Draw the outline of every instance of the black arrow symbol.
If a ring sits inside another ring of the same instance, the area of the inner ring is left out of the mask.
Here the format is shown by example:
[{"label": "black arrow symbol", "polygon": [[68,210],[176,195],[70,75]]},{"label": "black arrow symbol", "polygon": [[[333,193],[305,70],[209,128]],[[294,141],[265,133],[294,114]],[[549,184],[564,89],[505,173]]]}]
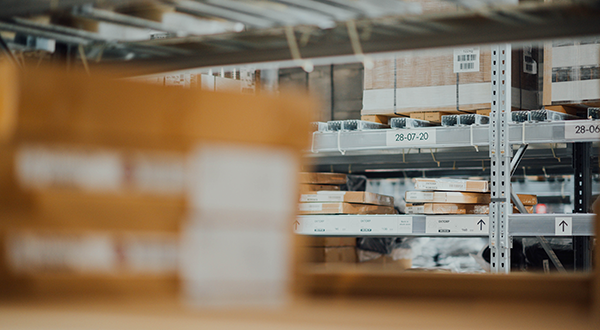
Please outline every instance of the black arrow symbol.
[{"label": "black arrow symbol", "polygon": [[562,232],[566,231],[565,230],[565,226],[569,226],[568,225],[564,220],[560,223],[559,222],[559,226],[562,226]]},{"label": "black arrow symbol", "polygon": [[476,224],[480,226],[480,230],[482,230],[483,225],[485,225],[485,223],[481,218],[478,223]]},{"label": "black arrow symbol", "polygon": [[297,219],[294,223],[294,228],[296,231],[299,224],[300,224],[298,220]]}]

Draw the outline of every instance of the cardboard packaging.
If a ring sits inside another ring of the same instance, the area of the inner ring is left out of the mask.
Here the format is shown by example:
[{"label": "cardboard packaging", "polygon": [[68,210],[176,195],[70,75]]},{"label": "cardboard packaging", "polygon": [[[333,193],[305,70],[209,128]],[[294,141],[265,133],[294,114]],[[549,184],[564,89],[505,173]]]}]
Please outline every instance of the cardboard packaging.
[{"label": "cardboard packaging", "polygon": [[[491,199],[490,193],[476,193],[454,192],[435,191],[431,192],[427,191],[407,191],[405,195],[405,199],[407,203],[449,203],[472,204],[489,204]],[[517,194],[523,205],[537,205],[537,195]]]},{"label": "cardboard packaging", "polygon": [[301,245],[308,247],[352,247],[356,246],[356,237],[330,237],[308,236],[301,236]]},{"label": "cardboard packaging", "polygon": [[314,263],[356,263],[357,259],[355,247],[307,247],[308,261]]},{"label": "cardboard packaging", "polygon": [[320,191],[340,191],[340,186],[338,185],[332,185],[312,184],[300,184],[300,193],[302,194],[315,192]]},{"label": "cardboard packaging", "polygon": [[415,178],[415,189],[422,190],[442,190],[447,191],[470,192],[489,192],[489,185],[488,181],[480,180],[472,180],[450,179],[443,179],[439,178],[435,179],[423,178]]},{"label": "cardboard packaging", "polygon": [[[248,96],[169,88],[121,80],[98,73],[90,77],[82,72],[46,68],[17,70],[6,63],[0,63],[0,83],[0,99],[0,133],[0,206],[0,291],[20,295],[138,295],[141,291],[162,296],[180,294],[195,302],[235,303],[237,298],[280,301],[286,294],[290,271],[281,268],[290,265],[291,251],[286,243],[292,233],[289,224],[295,218],[301,153],[308,145],[308,132],[314,106],[306,97],[278,97]],[[252,255],[256,263],[240,252],[250,244],[262,252],[279,251],[267,260],[263,252]],[[155,273],[176,249],[177,269]],[[145,237],[176,236],[175,243],[159,244]],[[261,194],[256,194],[256,178],[260,178]],[[225,241],[230,248],[219,250],[218,245]]]},{"label": "cardboard packaging", "polygon": [[[401,52],[387,58],[375,59],[373,68],[365,68],[362,115],[385,115],[406,114],[416,112],[473,111],[491,108],[491,50],[489,46],[460,47],[459,48]],[[539,109],[538,94],[538,63],[542,62],[537,48],[525,47],[512,51],[512,107],[518,109]],[[449,13],[460,11],[460,7],[443,1],[418,0],[412,1],[421,5],[424,14]],[[471,9],[475,8],[478,4],[472,0],[469,5]],[[440,121],[424,118],[416,118],[425,120]]]},{"label": "cardboard packaging", "polygon": [[320,192],[309,194],[302,194],[300,198],[300,202],[307,203],[317,202],[318,203],[341,202],[363,204],[370,204],[386,206],[393,206],[394,202],[394,198],[390,196],[367,192],[350,192],[342,191],[338,192],[320,191]]},{"label": "cardboard packaging", "polygon": [[547,44],[544,49],[543,106],[566,104],[576,105],[580,104],[592,106],[600,106],[600,45],[596,36],[580,40],[559,41]]},{"label": "cardboard packaging", "polygon": [[300,183],[305,184],[312,184],[335,185],[341,185],[346,184],[346,174],[338,173],[327,173],[305,172],[301,172],[300,175]]},{"label": "cardboard packaging", "polygon": [[394,207],[390,206],[370,205],[366,204],[339,203],[299,203],[299,214],[303,215],[320,214],[396,214]]},{"label": "cardboard packaging", "polygon": [[[413,204],[407,203],[405,210],[407,214],[431,214],[429,215],[438,214],[489,214],[489,204],[467,204],[445,203],[435,203]],[[533,213],[533,206],[525,206],[528,213]],[[513,213],[519,213],[517,209],[513,207]]]}]

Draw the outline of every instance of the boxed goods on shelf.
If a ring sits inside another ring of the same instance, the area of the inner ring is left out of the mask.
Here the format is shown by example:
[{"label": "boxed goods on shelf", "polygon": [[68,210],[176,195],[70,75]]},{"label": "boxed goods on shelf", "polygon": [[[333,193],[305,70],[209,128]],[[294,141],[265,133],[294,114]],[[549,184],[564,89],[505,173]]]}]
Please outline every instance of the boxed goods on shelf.
[{"label": "boxed goods on shelf", "polygon": [[314,263],[324,263],[328,264],[341,263],[356,263],[357,259],[355,247],[309,247],[305,248],[307,255],[307,261]]},{"label": "boxed goods on shelf", "polygon": [[[285,297],[290,279],[290,221],[295,218],[301,153],[308,145],[308,129],[313,105],[310,100],[292,96],[276,98],[225,95],[217,93],[168,88],[119,80],[100,74],[91,77],[81,72],[68,72],[47,68],[17,71],[4,63],[0,68],[0,81],[11,81],[10,85],[0,84],[2,135],[0,150],[0,202],[4,210],[0,216],[0,291],[10,294],[55,295],[176,295],[180,292],[193,301],[203,303],[231,303],[247,301],[279,301]],[[249,245],[254,249],[252,254],[241,254]],[[214,124],[228,122],[227,126]]]},{"label": "boxed goods on shelf", "polygon": [[300,202],[307,203],[315,202],[320,203],[335,202],[339,202],[363,204],[369,204],[387,206],[393,206],[394,202],[394,198],[390,196],[367,192],[353,191],[321,191],[316,193],[306,194],[302,194],[300,198]]},{"label": "boxed goods on shelf", "polygon": [[[488,193],[472,193],[458,192],[436,191],[406,191],[405,198],[406,202],[411,203],[450,203],[473,204],[489,204],[491,200],[491,195]],[[524,205],[537,205],[537,195],[518,194],[519,198]]]},{"label": "boxed goods on shelf", "polygon": [[311,193],[321,191],[340,191],[340,185],[336,185],[308,184],[300,184],[300,193],[302,194],[307,193]]},{"label": "boxed goods on shelf", "polygon": [[[405,209],[407,214],[489,214],[489,204],[469,204],[447,203],[431,203],[415,204],[407,203]],[[533,206],[525,206],[528,213],[533,213]],[[519,213],[515,207],[512,212]]]},{"label": "boxed goods on shelf", "polygon": [[337,203],[299,203],[299,214],[303,215],[318,214],[397,214],[393,206],[387,206],[363,204],[347,203]]},{"label": "boxed goods on shelf", "polygon": [[[583,104],[595,106],[600,105],[600,76],[599,72],[600,58],[600,38],[587,38],[576,41],[557,41],[544,47],[544,69],[543,92],[543,105],[548,106],[560,104]],[[554,110],[558,109],[548,108]]]},{"label": "boxed goods on shelf", "polygon": [[489,192],[489,185],[488,181],[482,180],[473,180],[451,179],[444,179],[438,178],[434,179],[426,178],[415,178],[415,189],[422,190],[441,190],[448,191],[471,192]]},{"label": "boxed goods on shelf", "polygon": [[[439,113],[438,117],[448,112],[486,110],[491,108],[491,52],[489,47],[482,46],[419,52],[406,52],[398,54],[394,58],[376,59],[373,69],[365,69],[365,78],[363,96],[363,108],[360,115],[390,115],[430,112]],[[531,49],[513,51],[512,107],[516,109],[538,109],[537,96],[538,92],[537,77],[537,49]],[[434,118],[416,117],[411,118],[440,122]]]},{"label": "boxed goods on shelf", "polygon": [[300,183],[305,184],[313,184],[336,185],[341,185],[346,184],[346,174],[340,173],[327,173],[305,172],[301,172],[300,175]]}]

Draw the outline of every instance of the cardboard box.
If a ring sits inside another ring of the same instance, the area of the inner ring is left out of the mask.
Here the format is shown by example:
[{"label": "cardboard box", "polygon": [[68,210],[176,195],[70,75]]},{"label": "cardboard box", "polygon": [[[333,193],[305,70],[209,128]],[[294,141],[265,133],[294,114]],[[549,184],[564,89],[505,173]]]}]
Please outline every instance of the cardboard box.
[{"label": "cardboard box", "polygon": [[[489,204],[491,200],[491,195],[488,193],[476,193],[454,192],[450,192],[436,191],[432,192],[426,191],[407,191],[405,194],[405,201],[408,203],[451,203],[474,204]],[[519,198],[524,205],[537,205],[537,195],[518,194]]]},{"label": "cardboard box", "polygon": [[[490,46],[481,46],[421,51],[404,51],[388,57],[375,59],[373,67],[364,71],[363,107],[360,115],[383,115],[404,114],[416,112],[463,111],[473,111],[491,108],[491,51]],[[538,95],[539,91],[537,65],[541,60],[538,48],[525,48],[512,51],[512,107],[519,109],[539,109]],[[452,13],[461,11],[461,6],[442,1],[428,0],[409,0],[422,6],[423,14]],[[485,6],[484,2],[470,1],[469,8],[475,10],[478,5]],[[474,57],[458,57],[462,55],[473,55]],[[429,120],[423,117],[415,117],[410,118]]]},{"label": "cardboard box", "polygon": [[300,183],[309,184],[316,184],[337,185],[341,185],[346,184],[346,174],[338,173],[327,173],[305,172],[301,172],[300,175]]},{"label": "cardboard box", "polygon": [[340,186],[338,185],[332,185],[312,184],[300,184],[300,194],[309,193],[320,191],[340,191]]},{"label": "cardboard box", "polygon": [[600,105],[600,45],[596,36],[580,40],[558,41],[552,43],[547,43],[544,50],[543,106],[566,104],[578,104],[594,106]]},{"label": "cardboard box", "polygon": [[[195,302],[207,298],[212,302],[235,303],[226,297],[237,297],[281,300],[286,295],[290,272],[281,268],[291,264],[287,241],[291,235],[290,221],[295,218],[301,153],[309,145],[308,132],[314,106],[306,97],[280,97],[248,96],[170,88],[126,81],[99,73],[89,77],[86,73],[47,68],[17,70],[6,63],[0,65],[0,81],[10,81],[8,85],[0,84],[0,120],[3,139],[0,148],[0,241],[0,291],[10,291],[17,295],[100,295],[127,296],[146,292],[175,296],[181,292]],[[152,243],[133,245],[122,235],[143,235],[177,235],[181,242],[177,273],[163,273],[156,276],[143,270],[129,271],[139,264],[156,265],[165,254]],[[254,254],[255,262],[239,252],[251,244],[261,251],[278,251],[277,255],[266,258],[263,253]],[[217,243],[225,240],[230,248],[220,250]],[[260,178],[261,194],[256,193],[256,178]],[[194,265],[203,264],[203,278]],[[123,253],[136,257],[122,261]],[[205,245],[194,244],[201,241],[213,243]],[[224,285],[214,287],[215,280]],[[28,234],[19,239],[21,231]]]},{"label": "cardboard box", "polygon": [[397,214],[393,206],[386,206],[362,204],[342,203],[299,203],[299,214],[303,215],[318,214]]},{"label": "cardboard box", "polygon": [[362,204],[370,204],[386,206],[394,206],[394,200],[392,196],[383,195],[367,192],[355,192],[343,191],[337,192],[333,191],[320,191],[320,192],[309,194],[302,194],[300,198],[300,202],[307,203],[317,202],[318,203],[340,202]]},{"label": "cardboard box", "polygon": [[[375,59],[373,69],[365,69],[362,115],[393,115],[420,112],[448,112],[467,111],[472,112],[491,108],[491,51],[488,45],[453,49],[433,50],[422,52],[403,52],[387,59]],[[514,50],[512,54],[512,109],[539,109],[538,97],[539,89],[537,81],[537,63],[540,62],[538,50],[531,47],[525,50]],[[473,72],[458,72],[458,82],[455,67],[462,64],[456,60],[461,52],[468,52],[476,56],[476,60],[464,62],[474,67]],[[413,117],[419,119],[428,119]]]},{"label": "cardboard box", "polygon": [[443,179],[439,178],[435,179],[423,178],[415,178],[415,189],[422,190],[443,190],[448,191],[471,192],[489,192],[489,186],[488,181],[480,180],[472,180],[450,179]]},{"label": "cardboard box", "polygon": [[356,237],[330,237],[308,236],[303,236],[301,245],[309,247],[352,247],[356,246]]},{"label": "cardboard box", "polygon": [[[446,203],[435,203],[413,204],[407,203],[404,211],[408,214],[489,214],[489,204],[468,204]],[[525,206],[528,213],[533,213],[533,206]],[[513,207],[513,213],[519,213],[517,209]]]},{"label": "cardboard box", "polygon": [[356,254],[356,247],[306,247],[309,262],[318,263],[356,263],[357,259]]}]

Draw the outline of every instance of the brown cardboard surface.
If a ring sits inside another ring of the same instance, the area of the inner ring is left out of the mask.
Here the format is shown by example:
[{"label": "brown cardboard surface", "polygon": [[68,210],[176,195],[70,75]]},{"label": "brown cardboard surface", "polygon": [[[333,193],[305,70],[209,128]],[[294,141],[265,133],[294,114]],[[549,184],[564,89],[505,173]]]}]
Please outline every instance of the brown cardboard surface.
[{"label": "brown cardboard surface", "polygon": [[339,185],[346,184],[346,174],[340,173],[328,173],[306,172],[302,172],[300,175],[300,183],[305,184],[320,184]]},{"label": "brown cardboard surface", "polygon": [[340,186],[338,185],[334,185],[314,184],[300,184],[300,193],[310,193],[320,191],[340,191]]},{"label": "brown cardboard surface", "polygon": [[[301,149],[308,147],[308,132],[314,106],[308,98],[252,96],[236,95],[195,90],[174,89],[114,79],[110,75],[97,73],[91,78],[85,73],[72,71],[66,74],[63,70],[48,68],[26,69],[5,77],[17,87],[18,114],[14,134],[15,141],[26,139],[30,142],[41,141],[52,143],[71,143],[126,147],[189,150],[201,141],[241,142]],[[217,123],[227,123],[227,129]]]},{"label": "brown cardboard surface", "polygon": [[301,239],[301,245],[309,247],[352,247],[356,246],[356,237],[330,237],[308,236],[302,236]]},{"label": "brown cardboard surface", "polygon": [[[25,187],[16,180],[15,150],[29,146],[71,151],[76,150],[92,154],[101,149],[123,153],[127,159],[138,154],[174,152],[187,159],[192,151],[207,144],[224,143],[245,148],[253,146],[287,154],[296,164],[300,163],[300,151],[308,146],[308,133],[314,107],[307,97],[297,98],[292,95],[272,98],[169,88],[114,79],[109,74],[95,73],[91,77],[82,72],[42,67],[36,70],[29,68],[18,71],[7,69],[6,64],[0,63],[0,96],[4,100],[0,106],[0,123],[10,123],[0,127],[5,137],[0,152],[0,202],[3,208],[0,220],[0,291],[18,295],[81,296],[96,296],[129,297],[151,292],[159,296],[176,295],[179,289],[175,274],[162,275],[121,273],[80,275],[67,269],[50,274],[35,272],[28,274],[11,272],[6,262],[6,236],[16,230],[42,230],[46,232],[106,231],[111,232],[156,232],[176,235],[189,212],[183,190],[165,194],[156,194],[132,189],[130,171],[125,169],[122,183],[116,190],[87,189],[68,183]],[[17,107],[6,99],[6,95],[15,97]],[[17,114],[11,121],[11,110]],[[290,186],[296,193],[297,184]]]},{"label": "brown cardboard surface", "polygon": [[397,214],[393,206],[386,206],[362,204],[342,203],[299,203],[299,214],[303,215],[318,214]]},{"label": "brown cardboard surface", "polygon": [[[488,193],[477,193],[455,192],[433,191],[434,192],[418,191],[407,191],[405,194],[405,200],[409,203],[450,203],[473,204],[489,204],[491,200],[491,195]],[[519,198],[524,205],[528,206],[537,204],[537,195],[518,194]]]},{"label": "brown cardboard surface", "polygon": [[356,263],[356,251],[355,247],[307,247],[309,258],[309,262],[320,263]]},{"label": "brown cardboard surface", "polygon": [[346,192],[332,192],[324,191],[310,194],[302,194],[300,198],[300,202],[316,202],[320,203],[337,202],[341,202],[359,204],[369,204],[387,206],[394,206],[394,200],[392,196],[383,195],[369,192],[348,191]]},{"label": "brown cardboard surface", "polygon": [[391,256],[385,255],[381,255],[380,257],[366,261],[360,262],[356,265],[367,269],[372,268],[377,268],[400,270],[406,270],[412,268],[412,259],[402,259],[394,260]]}]

